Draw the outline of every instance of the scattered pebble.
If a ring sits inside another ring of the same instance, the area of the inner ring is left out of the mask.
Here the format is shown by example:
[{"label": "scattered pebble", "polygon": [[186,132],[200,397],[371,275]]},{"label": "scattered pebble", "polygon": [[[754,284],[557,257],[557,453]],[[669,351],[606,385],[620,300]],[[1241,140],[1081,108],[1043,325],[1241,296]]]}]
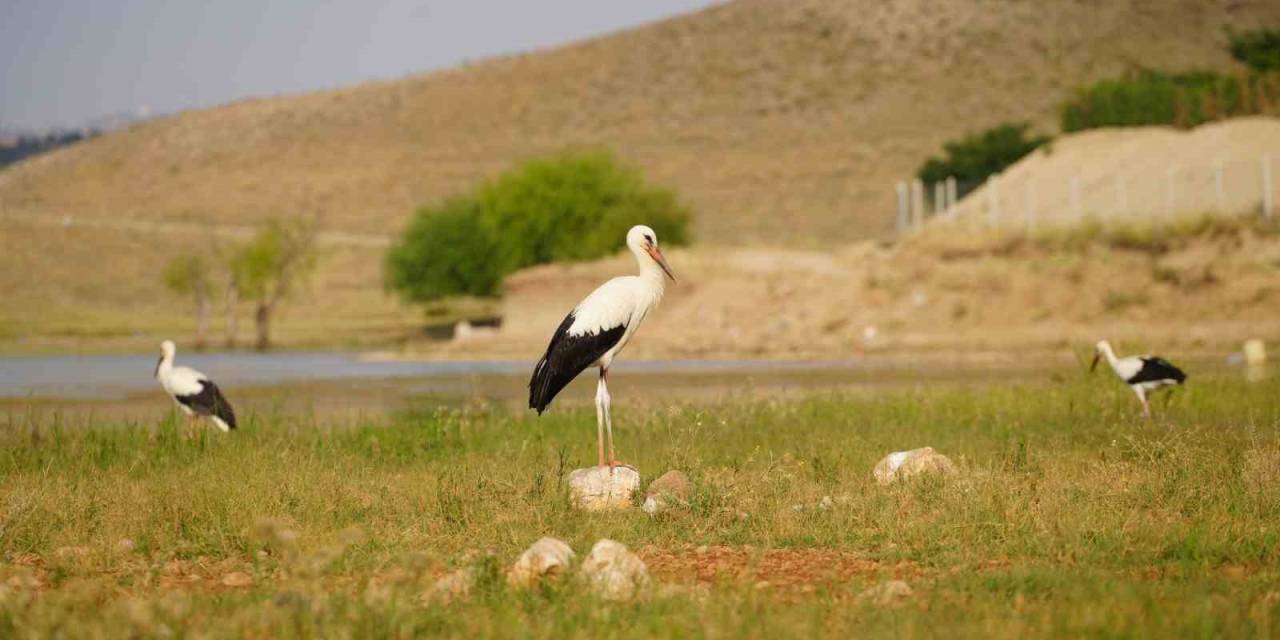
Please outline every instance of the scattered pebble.
[{"label": "scattered pebble", "polygon": [[507,577],[508,583],[514,587],[526,587],[537,583],[546,578],[554,577],[566,573],[575,558],[574,553],[567,543],[553,537],[544,537],[535,542],[521,554],[509,571]]},{"label": "scattered pebble", "polygon": [[602,539],[596,543],[582,565],[581,572],[583,577],[598,596],[604,599],[616,601],[629,600],[637,596],[650,582],[647,568],[644,562],[623,544],[609,539]]}]

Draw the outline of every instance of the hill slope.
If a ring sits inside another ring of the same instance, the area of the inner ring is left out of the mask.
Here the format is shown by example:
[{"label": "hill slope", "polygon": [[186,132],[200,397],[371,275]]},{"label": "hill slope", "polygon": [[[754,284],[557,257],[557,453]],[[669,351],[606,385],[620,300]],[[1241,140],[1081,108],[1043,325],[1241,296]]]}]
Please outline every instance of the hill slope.
[{"label": "hill slope", "polygon": [[829,243],[867,235],[889,227],[893,183],[949,138],[1011,118],[1052,124],[1056,104],[1073,86],[1138,64],[1171,69],[1227,66],[1224,29],[1280,24],[1280,4],[1266,0],[1172,0],[1164,2],[1012,1],[743,0],[652,25],[548,51],[491,60],[453,70],[320,93],[247,101],[149,122],[0,171],[0,211],[30,215],[86,215],[244,224],[277,212],[320,211],[334,229],[394,232],[417,205],[465,187],[522,157],[571,145],[606,144],[643,166],[655,179],[676,186],[697,210],[702,240],[720,243]]}]

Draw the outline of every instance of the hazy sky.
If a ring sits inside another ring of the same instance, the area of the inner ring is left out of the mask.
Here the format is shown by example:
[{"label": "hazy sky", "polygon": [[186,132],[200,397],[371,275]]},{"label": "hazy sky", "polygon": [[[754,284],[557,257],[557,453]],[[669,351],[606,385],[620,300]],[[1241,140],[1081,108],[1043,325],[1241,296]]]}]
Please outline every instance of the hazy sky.
[{"label": "hazy sky", "polygon": [[244,98],[335,87],[369,79],[390,78],[492,55],[534,49],[602,33],[713,4],[710,0],[331,0],[0,0],[0,126],[21,128],[81,124],[93,118],[147,107],[157,114]]}]

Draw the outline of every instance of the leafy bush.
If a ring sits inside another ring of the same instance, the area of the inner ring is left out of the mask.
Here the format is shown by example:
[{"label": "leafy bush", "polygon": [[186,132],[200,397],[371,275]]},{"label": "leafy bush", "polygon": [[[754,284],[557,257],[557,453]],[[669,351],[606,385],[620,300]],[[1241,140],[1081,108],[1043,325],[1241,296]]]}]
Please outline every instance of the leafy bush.
[{"label": "leafy bush", "polygon": [[926,182],[936,182],[954,176],[960,185],[962,194],[979,184],[989,176],[1000,172],[1052,139],[1047,136],[1029,135],[1030,123],[1005,123],[977,134],[971,134],[959,140],[944,144],[945,156],[929,158],[917,171],[917,177]]},{"label": "leafy bush", "polygon": [[653,227],[664,245],[683,245],[689,242],[689,214],[670,191],[647,184],[638,171],[621,163],[607,151],[592,150],[567,152],[527,162],[479,186],[474,192],[418,211],[403,239],[387,255],[387,284],[411,301],[425,302],[456,295],[493,296],[500,292],[502,277],[516,270],[539,264],[588,260],[610,255],[624,246],[626,230],[638,223]]},{"label": "leafy bush", "polygon": [[1102,80],[1082,90],[1062,106],[1061,127],[1064,132],[1112,126],[1169,125],[1191,127],[1207,122],[1237,116],[1269,112],[1280,96],[1280,84],[1273,75],[1231,76],[1208,72],[1194,72],[1171,74],[1145,70],[1119,78]]},{"label": "leafy bush", "polygon": [[411,301],[427,301],[450,296],[466,296],[488,297],[498,294],[505,270],[495,231],[480,216],[476,202],[472,199],[454,198],[435,209],[424,208],[418,211],[403,239],[388,251],[386,272],[389,286]]},{"label": "leafy bush", "polygon": [[1256,72],[1265,72],[1280,71],[1280,30],[1270,29],[1265,29],[1235,34],[1230,37],[1230,52],[1235,59],[1243,63]]}]

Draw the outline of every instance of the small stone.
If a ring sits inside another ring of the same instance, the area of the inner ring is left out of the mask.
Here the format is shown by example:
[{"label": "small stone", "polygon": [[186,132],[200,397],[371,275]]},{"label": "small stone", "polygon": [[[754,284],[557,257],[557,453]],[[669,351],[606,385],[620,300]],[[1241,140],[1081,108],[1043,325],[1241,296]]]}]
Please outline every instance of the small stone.
[{"label": "small stone", "polygon": [[818,510],[829,510],[834,507],[835,503],[832,497],[828,495],[823,497],[819,502],[817,506]]},{"label": "small stone", "polygon": [[526,587],[537,583],[543,579],[557,576],[567,572],[574,558],[574,553],[567,543],[551,537],[544,537],[534,543],[521,554],[509,571],[507,576],[508,584],[514,587]]},{"label": "small stone", "polygon": [[619,601],[632,599],[648,586],[650,581],[646,566],[640,558],[628,550],[624,544],[608,539],[602,539],[596,543],[583,563],[581,571],[583,577],[598,596],[607,600]]},{"label": "small stone", "polygon": [[128,538],[123,538],[116,543],[116,549],[122,552],[131,552],[135,550],[136,546],[133,540]]},{"label": "small stone", "polygon": [[573,506],[589,511],[598,511],[627,509],[632,506],[632,499],[640,484],[640,473],[630,466],[621,465],[616,467],[602,466],[574,470],[567,476]]},{"label": "small stone", "polygon": [[642,506],[642,510],[649,514],[654,515],[678,506],[687,506],[692,495],[693,487],[687,476],[683,472],[676,470],[670,470],[651,483],[646,492],[646,498]]},{"label": "small stone", "polygon": [[928,473],[940,473],[946,475],[953,475],[958,471],[955,465],[947,456],[937,453],[931,446],[917,449],[890,453],[877,464],[872,472],[878,484],[886,485],[901,479]]},{"label": "small stone", "polygon": [[249,586],[253,584],[253,577],[246,573],[237,571],[226,574],[222,579],[221,583],[226,587],[240,588]]},{"label": "small stone", "polygon": [[420,601],[426,604],[434,603],[447,604],[455,600],[469,596],[474,587],[477,580],[477,571],[475,567],[469,566],[452,572],[436,580],[430,588],[422,594]]},{"label": "small stone", "polygon": [[82,559],[88,556],[90,551],[87,546],[66,546],[55,549],[55,555],[61,559]]},{"label": "small stone", "polygon": [[863,591],[856,599],[860,602],[870,602],[879,606],[894,606],[909,598],[913,595],[913,589],[903,580],[891,580]]}]

